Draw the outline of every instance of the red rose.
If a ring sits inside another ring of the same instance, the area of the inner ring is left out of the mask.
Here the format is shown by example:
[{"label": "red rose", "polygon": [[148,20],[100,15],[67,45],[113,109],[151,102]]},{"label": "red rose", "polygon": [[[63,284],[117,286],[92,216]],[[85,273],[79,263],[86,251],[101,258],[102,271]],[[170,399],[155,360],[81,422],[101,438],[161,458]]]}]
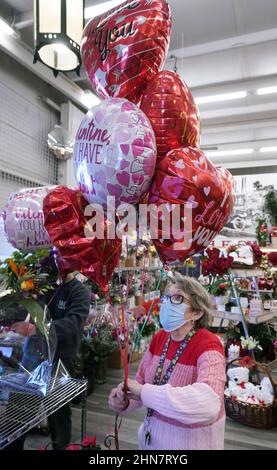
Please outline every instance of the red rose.
[{"label": "red rose", "polygon": [[82,443],[82,447],[88,447],[90,448],[95,447],[96,443],[96,439],[97,439],[96,435],[93,435],[91,438],[88,434],[85,439],[83,439]]}]

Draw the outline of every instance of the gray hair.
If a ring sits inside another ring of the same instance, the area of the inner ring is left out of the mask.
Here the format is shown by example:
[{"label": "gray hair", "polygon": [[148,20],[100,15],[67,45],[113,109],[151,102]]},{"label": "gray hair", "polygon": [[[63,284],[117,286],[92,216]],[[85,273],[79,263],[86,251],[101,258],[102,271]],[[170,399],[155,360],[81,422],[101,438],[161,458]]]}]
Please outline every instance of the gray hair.
[{"label": "gray hair", "polygon": [[191,309],[194,311],[203,312],[202,317],[195,322],[195,329],[206,327],[209,323],[210,317],[210,313],[212,306],[210,296],[207,291],[195,278],[181,275],[180,273],[175,273],[172,281],[183,291],[189,296]]}]

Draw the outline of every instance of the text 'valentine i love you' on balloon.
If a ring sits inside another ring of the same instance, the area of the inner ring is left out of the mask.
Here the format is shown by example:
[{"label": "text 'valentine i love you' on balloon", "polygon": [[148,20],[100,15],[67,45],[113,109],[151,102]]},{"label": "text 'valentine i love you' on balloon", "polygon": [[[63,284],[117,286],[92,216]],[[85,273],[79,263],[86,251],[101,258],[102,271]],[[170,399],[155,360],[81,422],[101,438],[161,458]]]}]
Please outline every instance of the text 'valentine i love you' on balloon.
[{"label": "text 'valentine i love you' on balloon", "polygon": [[43,203],[45,197],[55,186],[51,187],[42,187],[26,189],[21,190],[16,193],[11,194],[2,214],[4,225],[4,231],[8,241],[11,243],[14,248],[27,252],[34,252],[40,249],[50,247],[52,243],[44,226]]},{"label": "text 'valentine i love you' on balloon", "polygon": [[83,63],[94,90],[100,97],[123,97],[135,103],[139,102],[142,93],[148,81],[152,79],[162,68],[168,51],[171,28],[171,15],[169,7],[165,0],[129,0],[101,15],[91,19],[84,29],[81,42],[81,53]]},{"label": "text 'valentine i love you' on balloon", "polygon": [[148,119],[142,111],[134,104],[125,99],[119,98],[111,98],[90,109],[82,121],[76,136],[74,150],[74,163],[75,175],[81,191],[88,202],[99,204],[105,208],[108,197],[113,197],[117,208],[121,203],[136,204],[149,189],[156,165],[156,146],[154,132]]},{"label": "text 'valentine i love you' on balloon", "polygon": [[[162,230],[162,216],[159,221],[160,225],[159,236],[153,242],[162,261],[167,262],[183,261],[209,245],[214,238],[222,229],[227,222],[232,211],[234,199],[233,194],[233,179],[228,170],[216,167],[199,149],[188,147],[170,151],[158,164],[150,191],[149,202],[158,206],[162,205],[170,213],[173,205],[181,205],[184,211],[180,213],[179,227],[185,227],[184,213],[186,219],[190,210],[191,227],[189,232],[183,232],[182,237],[176,238],[172,232],[164,238]],[[163,213],[163,219],[167,214]]]}]

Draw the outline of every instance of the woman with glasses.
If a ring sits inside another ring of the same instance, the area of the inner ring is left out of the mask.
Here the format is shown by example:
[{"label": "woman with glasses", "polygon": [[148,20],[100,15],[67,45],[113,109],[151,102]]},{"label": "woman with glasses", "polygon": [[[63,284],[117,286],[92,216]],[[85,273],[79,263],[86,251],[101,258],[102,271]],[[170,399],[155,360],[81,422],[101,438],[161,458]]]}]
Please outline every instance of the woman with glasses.
[{"label": "woman with glasses", "polygon": [[139,430],[139,448],[143,450],[194,450],[223,449],[224,445],[225,412],[224,407],[225,363],[224,351],[219,338],[205,328],[211,306],[208,293],[197,280],[176,274],[174,283],[169,286],[165,295],[161,298],[160,321],[163,328],[154,337],[140,364],[135,380],[129,380],[127,398],[122,383],[110,392],[109,407],[116,412],[124,414],[144,406],[146,410],[145,419]]}]

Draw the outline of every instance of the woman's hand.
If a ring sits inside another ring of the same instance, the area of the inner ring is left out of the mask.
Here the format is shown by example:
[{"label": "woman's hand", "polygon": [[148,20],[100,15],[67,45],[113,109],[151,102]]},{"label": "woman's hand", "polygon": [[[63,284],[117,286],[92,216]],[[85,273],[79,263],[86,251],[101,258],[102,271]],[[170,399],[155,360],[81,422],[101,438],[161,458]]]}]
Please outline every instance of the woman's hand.
[{"label": "woman's hand", "polygon": [[138,382],[134,380],[128,379],[128,398],[131,399],[137,400],[141,400],[141,393],[143,385],[139,384]]},{"label": "woman's hand", "polygon": [[118,384],[120,385],[116,388],[112,389],[108,400],[109,408],[113,410],[114,412],[119,413],[128,407],[129,402],[129,398],[125,397],[124,388],[124,384]]},{"label": "woman's hand", "polygon": [[22,322],[17,322],[13,324],[11,328],[14,332],[23,336],[32,336],[36,334],[37,332],[35,325],[25,321],[20,321]]}]

